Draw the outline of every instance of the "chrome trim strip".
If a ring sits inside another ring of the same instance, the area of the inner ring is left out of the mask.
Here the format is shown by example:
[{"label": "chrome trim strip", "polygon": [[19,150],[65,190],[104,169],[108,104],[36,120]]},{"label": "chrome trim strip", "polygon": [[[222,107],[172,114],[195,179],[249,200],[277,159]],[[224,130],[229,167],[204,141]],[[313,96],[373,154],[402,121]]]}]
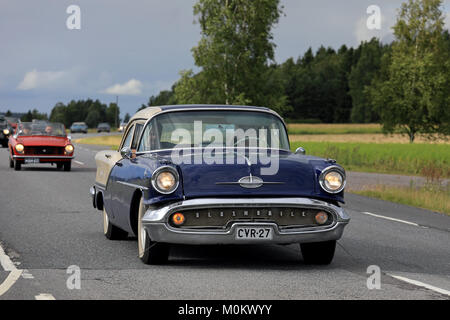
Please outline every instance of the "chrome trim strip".
[{"label": "chrome trim strip", "polygon": [[73,159],[76,157],[72,156],[46,156],[40,155],[32,156],[28,156],[14,155],[13,158],[16,159],[16,158],[19,159],[23,158],[24,159],[28,158],[51,159]]},{"label": "chrome trim strip", "polygon": [[142,191],[146,191],[150,189],[147,187],[142,186],[134,184],[121,181],[115,181],[119,184],[120,184],[130,187],[134,188],[139,189]]},{"label": "chrome trim strip", "polygon": [[[248,185],[252,185],[252,183],[236,182],[216,182],[216,185]],[[263,185],[281,185],[286,183],[284,182],[259,182],[254,184]]]},{"label": "chrome trim strip", "polygon": [[[149,154],[156,153],[164,151],[185,150],[208,150],[208,147],[188,147],[184,148],[180,148],[162,149],[147,151],[136,152],[136,155]],[[221,148],[209,148],[212,149],[237,149],[252,150],[252,148],[240,147],[223,147]],[[283,149],[269,148],[258,148],[256,149],[265,150],[272,150],[288,152],[293,152],[290,150]],[[256,153],[258,152],[253,152]],[[225,154],[227,153],[222,153]]]}]

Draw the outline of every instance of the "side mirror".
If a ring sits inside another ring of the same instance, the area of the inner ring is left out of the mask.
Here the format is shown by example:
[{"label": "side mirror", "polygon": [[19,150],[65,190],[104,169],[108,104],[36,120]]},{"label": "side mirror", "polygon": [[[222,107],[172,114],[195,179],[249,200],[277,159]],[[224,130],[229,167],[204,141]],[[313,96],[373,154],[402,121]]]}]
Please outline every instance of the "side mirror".
[{"label": "side mirror", "polygon": [[67,137],[68,140],[72,140],[72,138],[69,134]]},{"label": "side mirror", "polygon": [[304,155],[306,154],[306,150],[302,147],[300,147],[296,149],[295,154]]},{"label": "side mirror", "polygon": [[132,150],[130,149],[131,148],[125,147],[120,150],[121,157],[131,159],[132,157]]}]

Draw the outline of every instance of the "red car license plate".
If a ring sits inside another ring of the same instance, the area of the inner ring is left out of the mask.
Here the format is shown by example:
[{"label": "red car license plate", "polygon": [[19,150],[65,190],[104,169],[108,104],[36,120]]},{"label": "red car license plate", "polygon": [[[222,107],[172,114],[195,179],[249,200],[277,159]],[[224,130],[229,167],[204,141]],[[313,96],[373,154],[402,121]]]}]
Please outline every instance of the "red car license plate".
[{"label": "red car license plate", "polygon": [[29,158],[25,159],[25,164],[34,164],[39,163],[39,158]]}]

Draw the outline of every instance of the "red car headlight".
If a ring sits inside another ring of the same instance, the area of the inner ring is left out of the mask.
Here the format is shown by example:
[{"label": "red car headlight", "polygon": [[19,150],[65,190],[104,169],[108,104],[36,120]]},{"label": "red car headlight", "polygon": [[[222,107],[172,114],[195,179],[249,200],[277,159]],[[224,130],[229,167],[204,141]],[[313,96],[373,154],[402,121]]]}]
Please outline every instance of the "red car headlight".
[{"label": "red car headlight", "polygon": [[15,150],[19,153],[23,153],[24,151],[24,146],[22,144],[18,144],[15,146]]},{"label": "red car headlight", "polygon": [[67,145],[65,148],[66,155],[67,154],[72,154],[74,152],[74,148],[73,145]]}]

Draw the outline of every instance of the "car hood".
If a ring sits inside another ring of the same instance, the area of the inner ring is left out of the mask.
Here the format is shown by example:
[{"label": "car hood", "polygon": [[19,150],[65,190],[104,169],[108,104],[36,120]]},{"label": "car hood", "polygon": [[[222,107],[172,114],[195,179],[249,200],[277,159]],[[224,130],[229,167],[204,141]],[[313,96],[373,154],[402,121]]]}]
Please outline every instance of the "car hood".
[{"label": "car hood", "polygon": [[22,137],[18,137],[16,142],[27,146],[53,146],[57,147],[60,146],[62,147],[66,145],[67,139],[66,137],[61,137],[41,136],[26,136]]},{"label": "car hood", "polygon": [[[288,152],[281,152],[278,156],[274,157],[273,161],[278,161],[278,165],[271,167],[279,169],[269,175],[264,173],[263,168],[269,168],[270,164],[264,164],[258,161],[240,163],[226,164],[226,158],[224,154],[222,163],[208,163],[204,159],[197,161],[185,161],[176,165],[169,154],[158,154],[161,165],[167,165],[176,166],[180,174],[183,191],[185,198],[214,197],[307,197],[329,199],[343,201],[341,195],[333,195],[325,194],[318,185],[317,175],[330,164],[325,160],[317,157],[298,155]],[[242,178],[251,176],[253,180],[262,179],[263,184],[254,188],[243,187],[239,182]]]}]

